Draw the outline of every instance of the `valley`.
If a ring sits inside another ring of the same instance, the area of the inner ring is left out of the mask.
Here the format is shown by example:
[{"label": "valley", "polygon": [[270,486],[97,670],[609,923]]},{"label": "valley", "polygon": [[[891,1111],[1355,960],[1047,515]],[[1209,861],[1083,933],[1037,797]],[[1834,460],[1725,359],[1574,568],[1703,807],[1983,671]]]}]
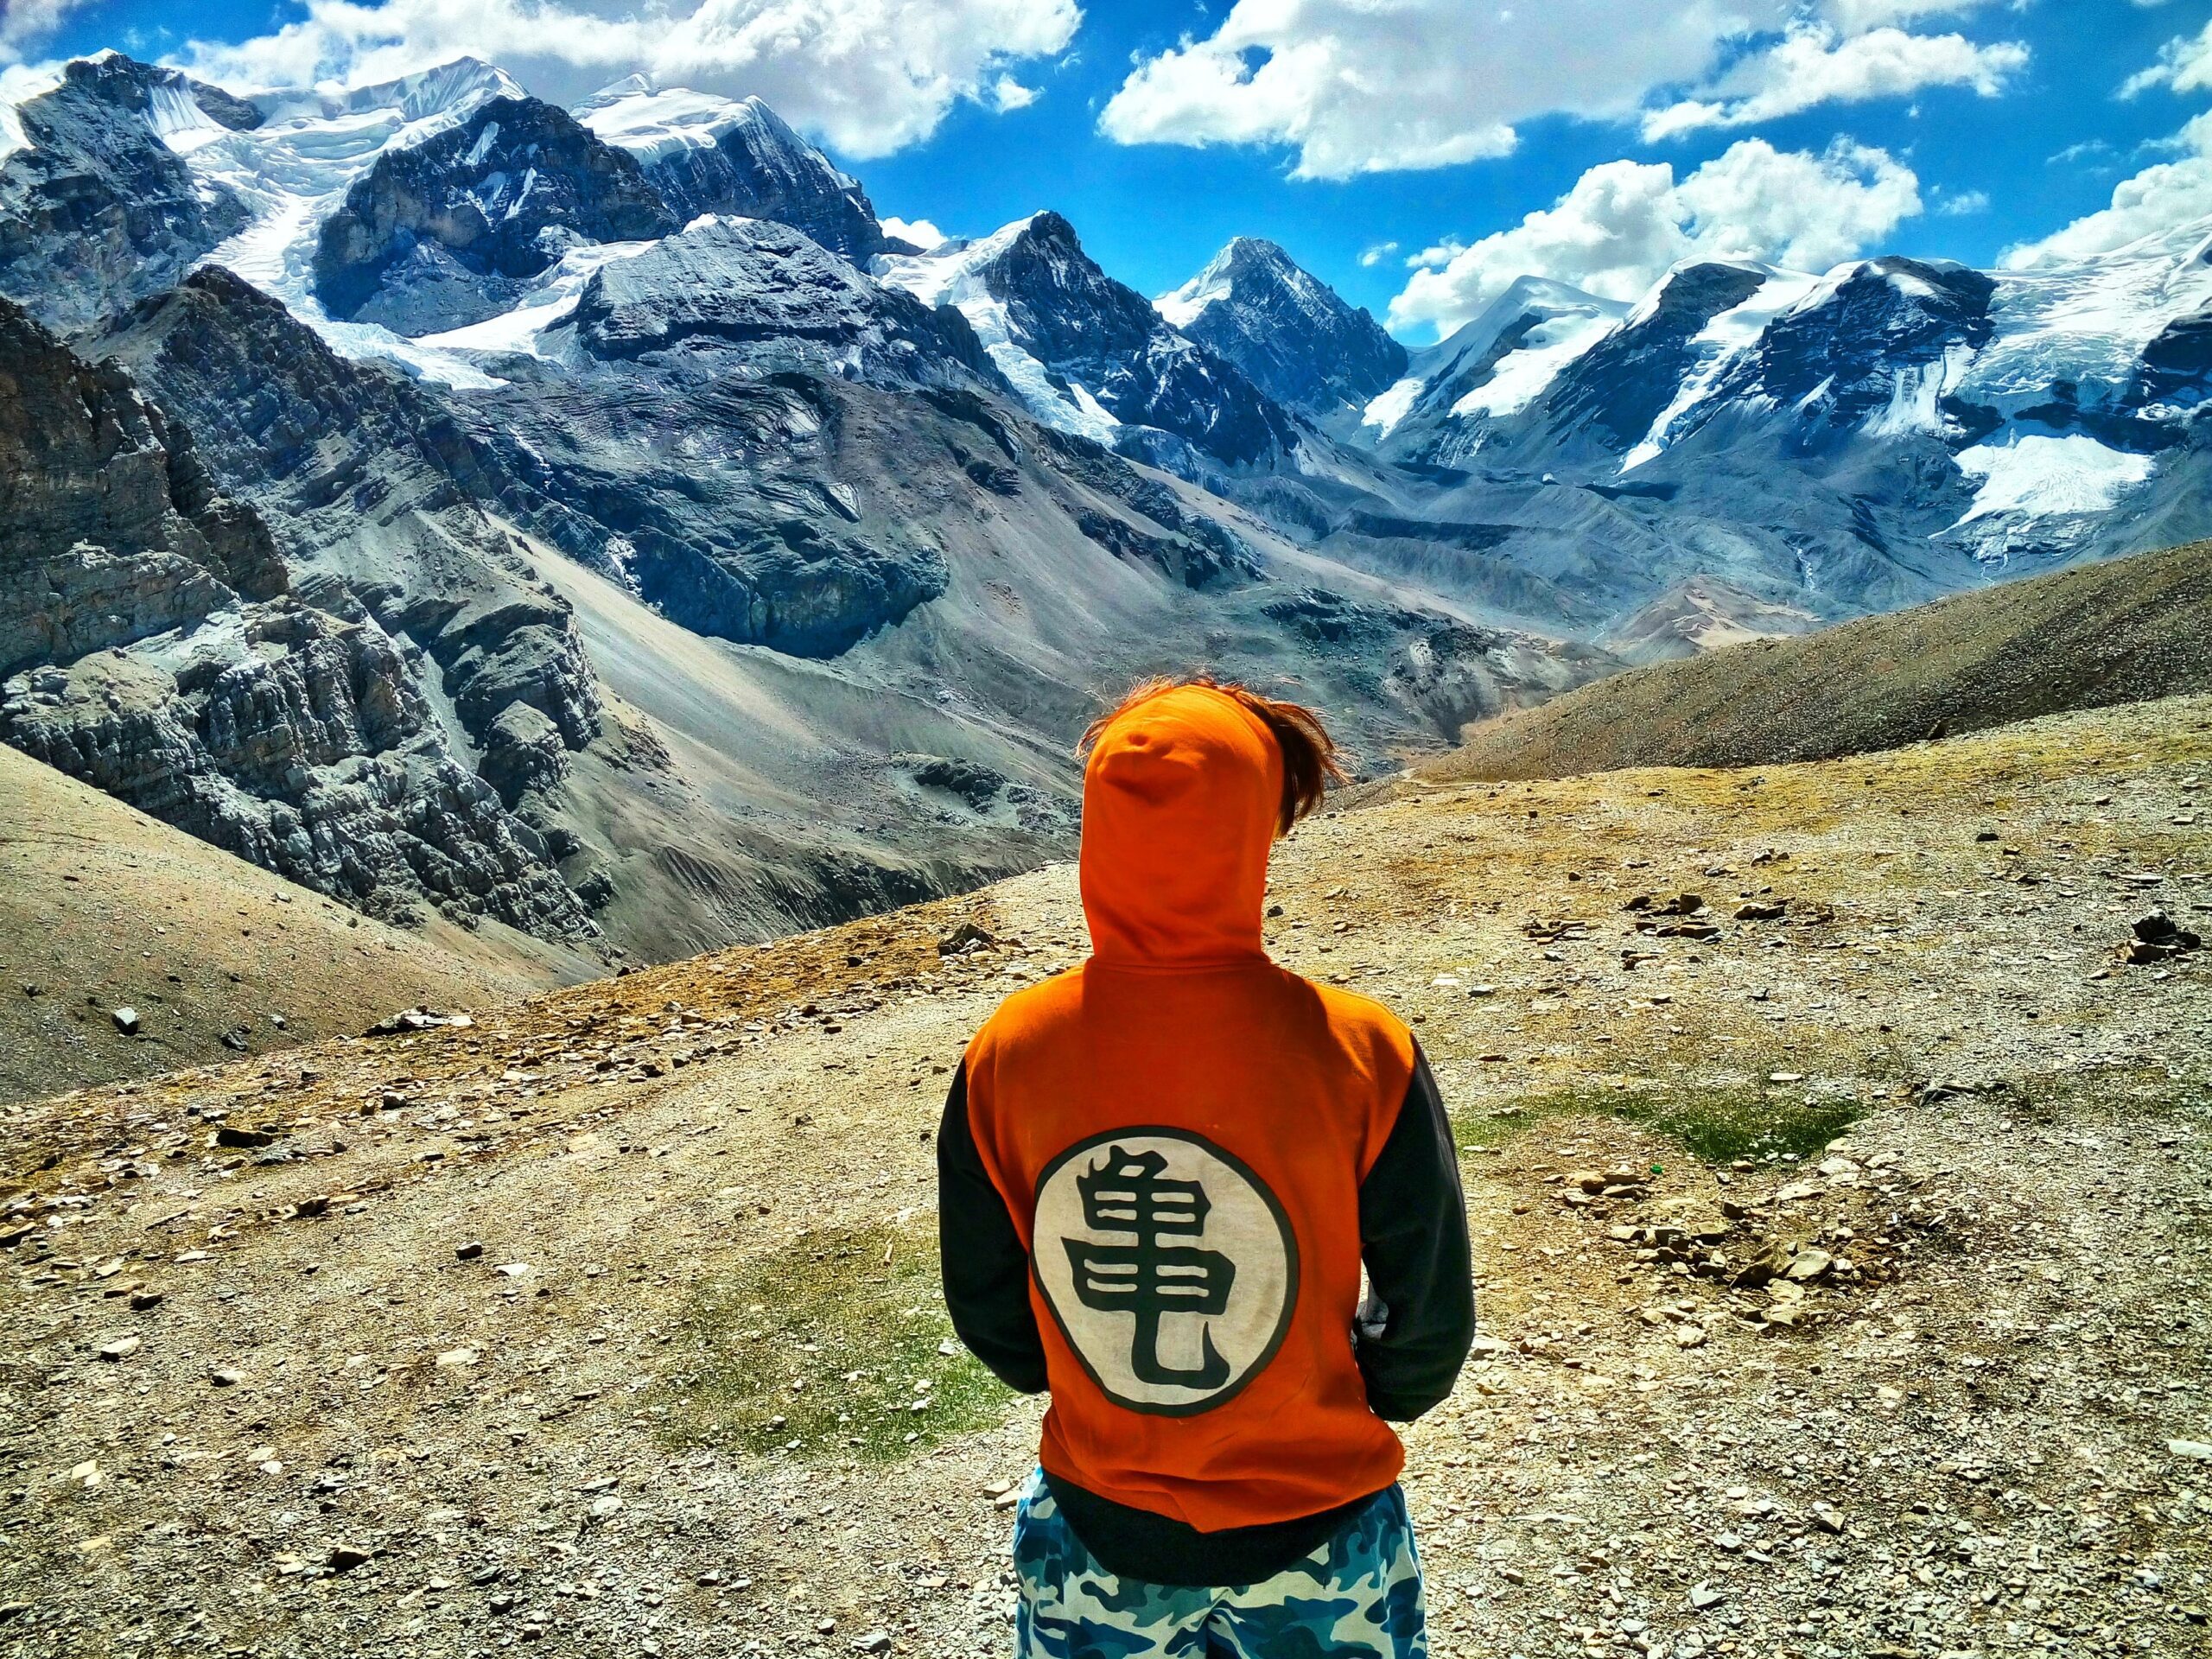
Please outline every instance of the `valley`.
[{"label": "valley", "polygon": [[[1414,1022],[1453,1112],[1475,1239],[1481,1339],[1451,1402],[1410,1432],[1408,1484],[1445,1652],[1847,1655],[2071,1651],[2180,1658],[2202,1651],[2212,1561],[2204,1233],[2212,1208],[2212,981],[2201,948],[2120,957],[2153,911],[2196,932],[2212,917],[2212,869],[2197,805],[2212,759],[2212,704],[2201,696],[2083,711],[1834,762],[1487,784],[1407,777],[1301,826],[1277,853],[1270,948],[1299,970],[1382,996]],[[14,1651],[466,1654],[534,1641],[556,1652],[983,1655],[1007,1642],[1006,1496],[1028,1469],[1037,1419],[952,1346],[934,1285],[932,1140],[950,1066],[1003,990],[1077,962],[1085,948],[1071,868],[1058,864],[963,896],[480,1010],[470,1027],[340,1041],[4,1107],[4,1618]]]}]

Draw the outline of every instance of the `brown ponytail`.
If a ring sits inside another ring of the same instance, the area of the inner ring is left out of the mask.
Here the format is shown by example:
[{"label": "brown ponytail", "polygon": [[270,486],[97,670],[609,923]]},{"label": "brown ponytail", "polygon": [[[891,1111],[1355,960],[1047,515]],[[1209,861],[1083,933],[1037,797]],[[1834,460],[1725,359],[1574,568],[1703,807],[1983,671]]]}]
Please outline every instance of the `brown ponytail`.
[{"label": "brown ponytail", "polygon": [[1321,805],[1326,787],[1348,781],[1336,758],[1336,747],[1318,712],[1306,706],[1267,697],[1239,683],[1221,682],[1206,674],[1180,678],[1154,677],[1132,688],[1112,709],[1095,719],[1084,730],[1075,749],[1079,757],[1086,754],[1116,718],[1163,693],[1186,687],[1206,688],[1232,699],[1257,718],[1274,735],[1282,757],[1283,780],[1277,833],[1284,833]]}]

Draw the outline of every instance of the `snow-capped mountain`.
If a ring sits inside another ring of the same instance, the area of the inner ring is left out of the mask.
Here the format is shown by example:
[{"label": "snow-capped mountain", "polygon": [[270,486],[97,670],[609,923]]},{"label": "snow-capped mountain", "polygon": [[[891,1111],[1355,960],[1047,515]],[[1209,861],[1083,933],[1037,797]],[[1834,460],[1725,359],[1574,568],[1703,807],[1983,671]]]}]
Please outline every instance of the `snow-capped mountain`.
[{"label": "snow-capped mountain", "polygon": [[1402,377],[1372,398],[1363,411],[1362,424],[1392,456],[1449,465],[1474,454],[1497,418],[1516,413],[1540,393],[1566,365],[1603,338],[1629,308],[1547,278],[1521,277],[1478,316],[1435,346],[1413,356]]},{"label": "snow-capped mountain", "polygon": [[837,168],[756,97],[737,102],[681,88],[661,89],[645,76],[632,76],[604,89],[572,111],[595,136],[634,156],[653,187],[681,221],[710,213],[768,219],[795,226],[824,247],[857,264],[878,253],[915,251],[886,235],[860,182]]},{"label": "snow-capped mountain", "polygon": [[1182,334],[1137,291],[1109,277],[1084,251],[1071,224],[1049,211],[1008,225],[989,237],[879,262],[883,278],[931,303],[950,303],[966,315],[1003,373],[1039,417],[1055,426],[1172,465],[1176,458],[1154,441],[1161,433],[1232,467],[1282,461],[1297,445],[1290,416],[1236,366]]},{"label": "snow-capped mountain", "polygon": [[1334,290],[1298,266],[1281,246],[1262,238],[1234,238],[1196,276],[1154,302],[1158,312],[1183,334],[1234,364],[1274,400],[1302,413],[1324,417],[1364,406],[1406,372],[1408,353],[1363,308],[1351,308]]},{"label": "snow-capped mountain", "polygon": [[1410,582],[1382,580],[1287,539],[1264,519],[1127,457],[1157,457],[1188,477],[1270,485],[1281,467],[1366,474],[1084,256],[1071,226],[1048,214],[924,259],[883,238],[864,192],[762,106],[629,84],[563,111],[478,62],[347,92],[231,93],[111,54],[70,67],[0,114],[0,376],[25,394],[0,420],[0,494],[41,509],[0,529],[0,739],[346,902],[403,920],[430,907],[575,972],[620,951],[674,955],[961,887],[1065,849],[1078,779],[1066,753],[1100,687],[1183,663],[1306,688],[1332,707],[1351,753],[1374,764],[1613,666],[1605,652],[1478,620]]}]

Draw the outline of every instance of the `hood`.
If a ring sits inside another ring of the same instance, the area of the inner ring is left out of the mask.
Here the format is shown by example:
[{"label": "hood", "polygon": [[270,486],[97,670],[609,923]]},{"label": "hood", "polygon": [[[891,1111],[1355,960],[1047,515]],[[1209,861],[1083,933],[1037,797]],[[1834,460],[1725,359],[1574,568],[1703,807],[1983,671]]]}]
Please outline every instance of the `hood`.
[{"label": "hood", "polygon": [[1179,687],[1147,700],[1112,721],[1086,764],[1080,856],[1081,893],[1096,960],[1114,965],[1180,967],[1266,959],[1261,925],[1269,855],[1281,807],[1283,762],[1275,740],[1259,720],[1227,696],[1200,687]]}]

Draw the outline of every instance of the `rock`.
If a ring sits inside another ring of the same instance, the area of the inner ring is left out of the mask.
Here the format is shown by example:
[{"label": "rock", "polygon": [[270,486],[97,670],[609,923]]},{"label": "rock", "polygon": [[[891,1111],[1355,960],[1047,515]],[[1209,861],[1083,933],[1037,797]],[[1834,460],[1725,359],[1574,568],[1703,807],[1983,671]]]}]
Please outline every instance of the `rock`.
[{"label": "rock", "polygon": [[1845,1530],[1845,1520],[1841,1513],[1834,1506],[1824,1502],[1817,1502],[1812,1506],[1811,1512],[1815,1523],[1823,1530],[1833,1535],[1840,1535]]},{"label": "rock", "polygon": [[165,1292],[140,1287],[129,1294],[128,1303],[132,1310],[141,1312],[149,1311],[162,1304],[165,1299]]},{"label": "rock", "polygon": [[484,1253],[484,1245],[480,1242],[472,1241],[455,1247],[454,1254],[457,1259],[464,1262],[480,1258]]},{"label": "rock", "polygon": [[1834,1260],[1827,1252],[1810,1247],[1804,1247],[1796,1251],[1784,1270],[1785,1276],[1791,1281],[1804,1282],[1817,1279],[1828,1273],[1834,1267]]},{"label": "rock", "polygon": [[435,1357],[435,1364],[441,1368],[464,1368],[473,1366],[477,1363],[480,1357],[479,1351],[467,1347],[461,1347],[440,1352]]},{"label": "rock", "polygon": [[219,1389],[234,1387],[244,1382],[244,1374],[237,1369],[226,1367],[219,1367],[209,1370],[208,1379],[212,1385]]},{"label": "rock", "polygon": [[2168,1441],[2168,1451],[2178,1457],[2212,1462],[2212,1442],[2181,1439]]},{"label": "rock", "polygon": [[280,1138],[276,1134],[226,1123],[218,1127],[213,1138],[213,1144],[219,1147],[239,1149],[257,1149],[271,1146]]},{"label": "rock", "polygon": [[134,1007],[120,1007],[111,1011],[111,1018],[117,1030],[124,1035],[135,1035],[140,1028],[141,1022],[139,1014]]},{"label": "rock", "polygon": [[1734,919],[1740,921],[1760,921],[1781,919],[1786,915],[1786,900],[1771,901],[1751,901],[1740,904],[1733,912]]},{"label": "rock", "polygon": [[138,1351],[143,1345],[142,1339],[134,1334],[111,1340],[100,1345],[96,1351],[101,1360],[111,1363],[120,1362]]},{"label": "rock", "polygon": [[880,1629],[869,1632],[855,1640],[852,1645],[856,1651],[866,1654],[877,1655],[888,1653],[893,1646],[893,1641],[887,1631]]},{"label": "rock", "polygon": [[365,1546],[341,1542],[333,1546],[326,1556],[325,1566],[332,1574],[343,1573],[368,1561],[372,1557],[373,1551]]},{"label": "rock", "polygon": [[977,949],[995,948],[998,942],[995,936],[971,921],[964,921],[938,941],[937,949],[940,956],[963,954]]},{"label": "rock", "polygon": [[1726,1592],[1712,1586],[1708,1582],[1700,1581],[1690,1588],[1688,1598],[1692,1609],[1701,1611],[1711,1609],[1726,1599]]}]

